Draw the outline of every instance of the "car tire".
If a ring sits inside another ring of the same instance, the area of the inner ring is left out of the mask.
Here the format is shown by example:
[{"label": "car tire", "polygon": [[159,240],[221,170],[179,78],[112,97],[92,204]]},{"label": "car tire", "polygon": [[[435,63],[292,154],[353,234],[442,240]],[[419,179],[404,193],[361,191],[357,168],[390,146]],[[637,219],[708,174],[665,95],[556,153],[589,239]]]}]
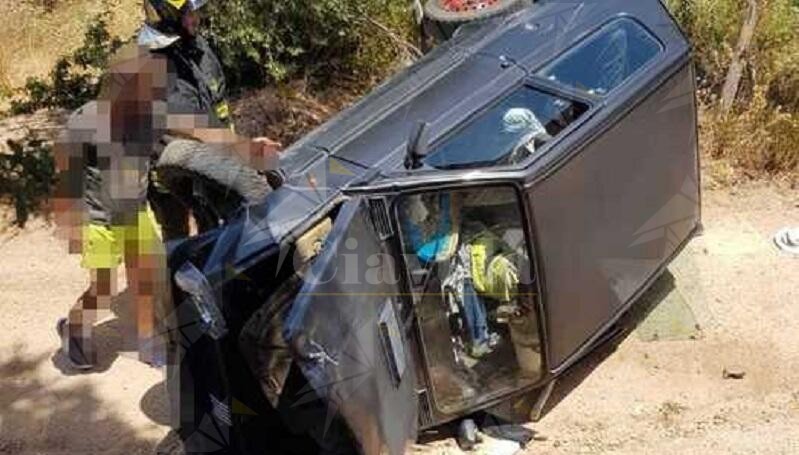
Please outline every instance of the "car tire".
[{"label": "car tire", "polygon": [[464,22],[489,18],[503,13],[516,11],[527,2],[520,0],[499,0],[496,5],[486,8],[476,10],[456,12],[445,9],[440,5],[440,0],[428,0],[424,7],[424,15],[431,20],[439,22]]},{"label": "car tire", "polygon": [[159,442],[155,448],[154,453],[157,455],[186,455],[185,447],[177,431],[172,430]]},{"label": "car tire", "polygon": [[267,178],[254,169],[242,163],[220,148],[204,143],[186,140],[176,140],[169,143],[159,158],[156,167],[160,179],[162,178],[168,183],[171,178],[203,177],[228,190],[233,192],[242,199],[243,203],[250,205],[262,202],[271,191]]},{"label": "car tire", "polygon": [[[156,174],[156,193],[165,192],[180,201],[181,206],[190,208],[201,233],[217,227],[233,218],[241,207],[261,203],[271,191],[268,178],[257,171],[241,162],[219,147],[189,140],[177,140],[169,143],[160,156],[155,166]],[[176,226],[165,226],[165,230],[184,231],[186,227]],[[153,201],[168,199],[163,196],[149,198]]]}]

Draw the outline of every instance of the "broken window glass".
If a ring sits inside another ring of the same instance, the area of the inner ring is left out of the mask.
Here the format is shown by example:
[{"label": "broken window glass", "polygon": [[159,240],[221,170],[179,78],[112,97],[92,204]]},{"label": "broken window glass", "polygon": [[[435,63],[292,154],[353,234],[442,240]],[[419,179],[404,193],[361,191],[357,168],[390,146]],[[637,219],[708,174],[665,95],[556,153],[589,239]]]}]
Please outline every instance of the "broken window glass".
[{"label": "broken window glass", "polygon": [[508,186],[475,189],[426,192],[401,197],[397,205],[407,266],[411,275],[416,277],[412,283],[428,374],[433,388],[434,403],[443,413],[455,413],[510,391],[533,384],[541,375],[542,365],[537,316],[537,304],[519,200],[516,191]]},{"label": "broken window glass", "polygon": [[432,149],[424,161],[427,165],[440,169],[474,168],[519,163],[529,157],[584,113],[589,108],[585,104],[563,98],[525,85],[513,92],[496,105],[480,115],[438,146]]},{"label": "broken window glass", "polygon": [[626,81],[630,76],[654,58],[661,50],[661,44],[642,26],[630,18],[623,18],[608,24],[593,35],[540,71],[541,76],[584,91],[594,95],[603,96]]}]

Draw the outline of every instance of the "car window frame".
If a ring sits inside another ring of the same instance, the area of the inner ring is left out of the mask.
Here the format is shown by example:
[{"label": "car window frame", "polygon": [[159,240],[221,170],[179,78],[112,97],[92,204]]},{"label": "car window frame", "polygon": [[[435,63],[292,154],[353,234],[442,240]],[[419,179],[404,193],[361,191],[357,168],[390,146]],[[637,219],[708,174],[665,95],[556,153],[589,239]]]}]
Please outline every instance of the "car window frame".
[{"label": "car window frame", "polygon": [[527,76],[491,101],[469,115],[463,120],[439,136],[429,145],[428,150],[433,151],[441,146],[463,131],[489,111],[495,108],[513,94],[524,88],[535,90],[544,94],[584,104],[586,108],[585,112],[565,127],[549,141],[534,153],[525,159],[513,164],[504,164],[493,166],[486,166],[464,167],[451,169],[439,168],[429,165],[413,172],[417,175],[424,171],[437,173],[446,172],[497,171],[517,170],[526,168],[534,161],[547,153],[565,137],[570,134],[596,113],[603,103],[604,98],[557,83],[533,74]]},{"label": "car window frame", "polygon": [[[410,268],[407,263],[405,238],[398,218],[401,198],[417,194],[434,192],[479,190],[489,188],[507,188],[515,193],[519,207],[519,213],[532,281],[536,292],[535,313],[540,345],[541,375],[522,390],[534,390],[541,387],[551,379],[549,348],[548,317],[544,300],[545,281],[541,273],[540,258],[532,212],[526,189],[517,181],[500,179],[475,182],[464,182],[454,181],[430,187],[411,188],[391,193],[388,209],[393,227],[394,235],[393,241],[395,250],[399,253],[401,270],[402,306],[410,309],[410,317],[415,321],[417,317],[417,298],[413,279]],[[427,355],[422,336],[422,328],[415,322],[407,325],[413,327],[412,335],[421,355],[420,359],[424,364],[421,373],[425,375],[425,383],[429,388],[431,403],[436,412],[445,415],[455,415],[461,412],[478,410],[493,402],[500,400],[521,390],[503,390],[486,396],[460,411],[446,412],[436,403],[437,398],[427,363]]]},{"label": "car window frame", "polygon": [[[666,46],[662,39],[643,22],[633,15],[623,13],[612,17],[582,35],[565,49],[531,71],[531,76],[539,80],[545,80],[559,87],[578,91],[584,95],[603,100],[613,97],[623,88],[639,77],[642,73],[662,60],[666,54]],[[620,84],[603,94],[594,94],[560,81],[551,79],[543,75],[546,70],[553,67],[561,60],[566,58],[580,47],[586,44],[616,23],[622,21],[627,21],[631,22],[645,32],[659,48],[657,54],[626,77]]]},{"label": "car window frame", "polygon": [[[411,171],[397,169],[383,174],[383,178],[387,178],[396,183],[404,181],[409,178],[413,180],[425,176],[436,177],[446,175],[445,180],[472,177],[475,172],[497,175],[508,173],[524,172],[551,152],[575,132],[614,102],[619,97],[619,92],[635,85],[648,70],[661,64],[668,55],[668,49],[663,40],[638,18],[628,13],[622,13],[609,18],[600,24],[581,34],[562,51],[535,67],[530,68],[528,74],[499,94],[490,102],[473,111],[456,124],[450,127],[435,138],[429,145],[428,149],[432,150],[440,146],[516,91],[526,86],[556,96],[584,103],[589,107],[581,116],[562,130],[533,154],[518,163],[455,169],[440,169],[427,165],[419,169]],[[611,24],[620,20],[630,20],[643,29],[658,45],[660,49],[657,55],[639,68],[612,90],[602,95],[593,94],[575,87],[541,76],[541,71],[561,58],[571,50],[593,37]]]}]

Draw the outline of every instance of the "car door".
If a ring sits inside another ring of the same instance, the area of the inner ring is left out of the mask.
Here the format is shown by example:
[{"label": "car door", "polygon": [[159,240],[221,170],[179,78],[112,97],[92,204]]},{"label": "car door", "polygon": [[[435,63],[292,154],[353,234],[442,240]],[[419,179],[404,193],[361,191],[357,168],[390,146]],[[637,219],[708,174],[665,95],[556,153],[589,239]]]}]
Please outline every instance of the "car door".
[{"label": "car door", "polygon": [[417,339],[425,382],[420,388],[420,408],[432,413],[427,422],[423,413],[421,423],[445,421],[468,414],[487,404],[534,385],[542,378],[544,363],[540,348],[538,294],[520,191],[514,184],[493,182],[486,184],[459,184],[447,187],[412,189],[397,195],[394,205],[411,299],[414,303]]},{"label": "car door", "polygon": [[293,350],[296,360],[310,384],[320,396],[328,401],[330,418],[338,414],[346,421],[364,454],[403,454],[407,443],[416,438],[417,414],[415,371],[404,324],[400,318],[398,282],[396,268],[386,242],[386,229],[391,229],[382,205],[357,197],[342,205],[322,253],[313,265],[286,319],[284,336]]}]

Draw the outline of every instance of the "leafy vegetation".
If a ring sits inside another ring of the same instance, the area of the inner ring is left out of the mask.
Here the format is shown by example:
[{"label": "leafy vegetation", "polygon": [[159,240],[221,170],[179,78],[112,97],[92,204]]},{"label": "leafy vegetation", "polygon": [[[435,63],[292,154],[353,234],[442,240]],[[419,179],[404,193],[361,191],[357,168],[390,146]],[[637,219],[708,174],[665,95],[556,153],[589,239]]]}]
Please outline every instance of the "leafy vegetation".
[{"label": "leafy vegetation", "polygon": [[[0,28],[0,40],[3,44],[0,48],[0,80],[7,79],[9,88],[15,91],[23,88],[28,77],[38,77],[46,79],[59,58],[71,55],[83,43],[86,30],[99,14],[107,12],[107,29],[115,36],[124,38],[132,35],[141,23],[142,13],[141,0],[0,0],[3,19],[8,26]],[[13,93],[9,92],[4,95],[0,92],[0,109],[7,111]],[[6,62],[5,68],[1,60]]]},{"label": "leafy vegetation", "polygon": [[382,77],[407,50],[403,43],[411,38],[412,30],[407,0],[300,0],[288,2],[280,0],[230,0],[223,2],[210,2],[207,7],[207,35],[220,55],[229,78],[237,85],[259,86],[268,81],[281,82],[297,78],[307,78],[325,83],[332,75],[345,76],[367,82],[376,77]]},{"label": "leafy vegetation", "polygon": [[745,62],[745,73],[732,110],[727,112],[720,108],[720,93],[733,53],[746,9],[746,0],[667,0],[667,4],[688,35],[695,48],[698,75],[700,79],[700,98],[703,114],[700,118],[703,151],[711,157],[728,160],[749,175],[785,173],[796,173],[799,169],[799,0],[758,0],[759,19],[756,25],[754,39],[750,48],[743,58]]},{"label": "leafy vegetation", "polygon": [[11,152],[7,154],[0,154],[0,198],[10,201],[14,205],[16,217],[15,223],[21,227],[27,222],[32,213],[39,209],[44,201],[50,197],[55,180],[55,168],[50,146],[44,141],[33,135],[28,135],[25,139],[18,141],[7,140],[7,144]]},{"label": "leafy vegetation", "polygon": [[[205,32],[220,56],[234,90],[244,86],[259,88],[269,84],[278,86],[274,115],[278,121],[290,118],[296,124],[291,135],[296,136],[302,129],[322,121],[323,117],[312,115],[306,119],[300,106],[317,106],[321,112],[329,111],[316,98],[350,99],[390,73],[397,63],[415,50],[409,43],[415,37],[407,0],[301,0],[289,2],[277,0],[230,0],[210,2],[204,12],[206,23]],[[108,2],[87,26],[80,46],[57,60],[47,76],[28,78],[11,101],[11,114],[30,113],[40,109],[75,109],[96,96],[100,76],[107,66],[109,58],[123,43],[109,28],[112,20]],[[17,210],[17,220],[21,225],[49,194],[49,186],[52,180],[47,144],[32,135],[18,142],[9,142],[12,153],[2,159],[3,166],[0,181],[1,196],[12,199]],[[36,5],[43,15],[51,14],[60,4],[43,1]],[[0,93],[12,90],[4,77],[0,77]],[[0,53],[0,76],[8,74],[3,66],[7,59]]]},{"label": "leafy vegetation", "polygon": [[108,30],[108,12],[103,12],[91,22],[85,33],[83,45],[70,55],[59,59],[46,79],[34,77],[28,78],[22,91],[22,95],[11,101],[11,114],[31,113],[40,109],[62,108],[71,110],[79,107],[96,96],[98,87],[99,76],[106,67],[109,57],[124,43],[118,38],[112,37]]},{"label": "leafy vegetation", "polygon": [[[210,2],[204,11],[205,33],[220,56],[232,87],[262,87],[270,82],[282,84],[297,79],[304,79],[318,86],[328,84],[332,79],[347,80],[366,88],[376,79],[383,79],[402,58],[413,52],[414,31],[406,0],[301,0],[289,2],[277,0],[231,0],[223,2]],[[92,19],[84,33],[82,46],[57,60],[46,77],[29,77],[11,104],[11,114],[29,113],[42,108],[74,109],[96,95],[98,78],[107,64],[109,56],[123,43],[108,30],[112,12],[107,7]],[[9,91],[8,83],[0,76],[0,91]],[[0,58],[1,71],[5,60]]]},{"label": "leafy vegetation", "polygon": [[715,91],[720,90],[726,70],[730,63],[732,51],[735,45],[739,29],[742,23],[742,0],[667,0],[667,5],[690,39],[694,47],[698,75],[700,80],[700,88]]},{"label": "leafy vegetation", "polygon": [[[233,89],[268,87],[264,90],[237,91],[253,118],[268,120],[269,125],[251,123],[253,133],[267,133],[289,141],[382,79],[415,54],[412,44],[416,38],[407,0],[230,0],[209,2],[205,12],[206,34],[220,55]],[[721,109],[720,95],[734,55],[748,0],[664,0],[694,45],[699,83],[701,146],[706,156],[733,164],[747,175],[799,174],[799,0],[757,0],[759,16],[751,46],[742,57],[745,64],[743,77],[731,110]],[[29,77],[23,88],[14,89],[11,64],[18,64],[13,46],[0,49],[0,98],[14,95],[12,113],[27,113],[43,108],[75,109],[96,95],[98,80],[111,55],[121,44],[115,24],[139,1],[128,0],[120,3],[107,2],[83,32],[82,44],[57,60],[45,77]],[[13,200],[21,224],[48,194],[47,188],[52,178],[46,144],[32,136],[9,145],[13,153],[1,157],[0,194]],[[37,24],[66,13],[67,4],[40,0],[35,4],[39,15],[29,15],[26,5],[14,14]],[[129,17],[121,36],[128,36],[140,18]],[[73,5],[82,8],[92,2],[84,0]],[[20,35],[13,26],[8,33]],[[109,5],[120,9],[112,14]]]}]

